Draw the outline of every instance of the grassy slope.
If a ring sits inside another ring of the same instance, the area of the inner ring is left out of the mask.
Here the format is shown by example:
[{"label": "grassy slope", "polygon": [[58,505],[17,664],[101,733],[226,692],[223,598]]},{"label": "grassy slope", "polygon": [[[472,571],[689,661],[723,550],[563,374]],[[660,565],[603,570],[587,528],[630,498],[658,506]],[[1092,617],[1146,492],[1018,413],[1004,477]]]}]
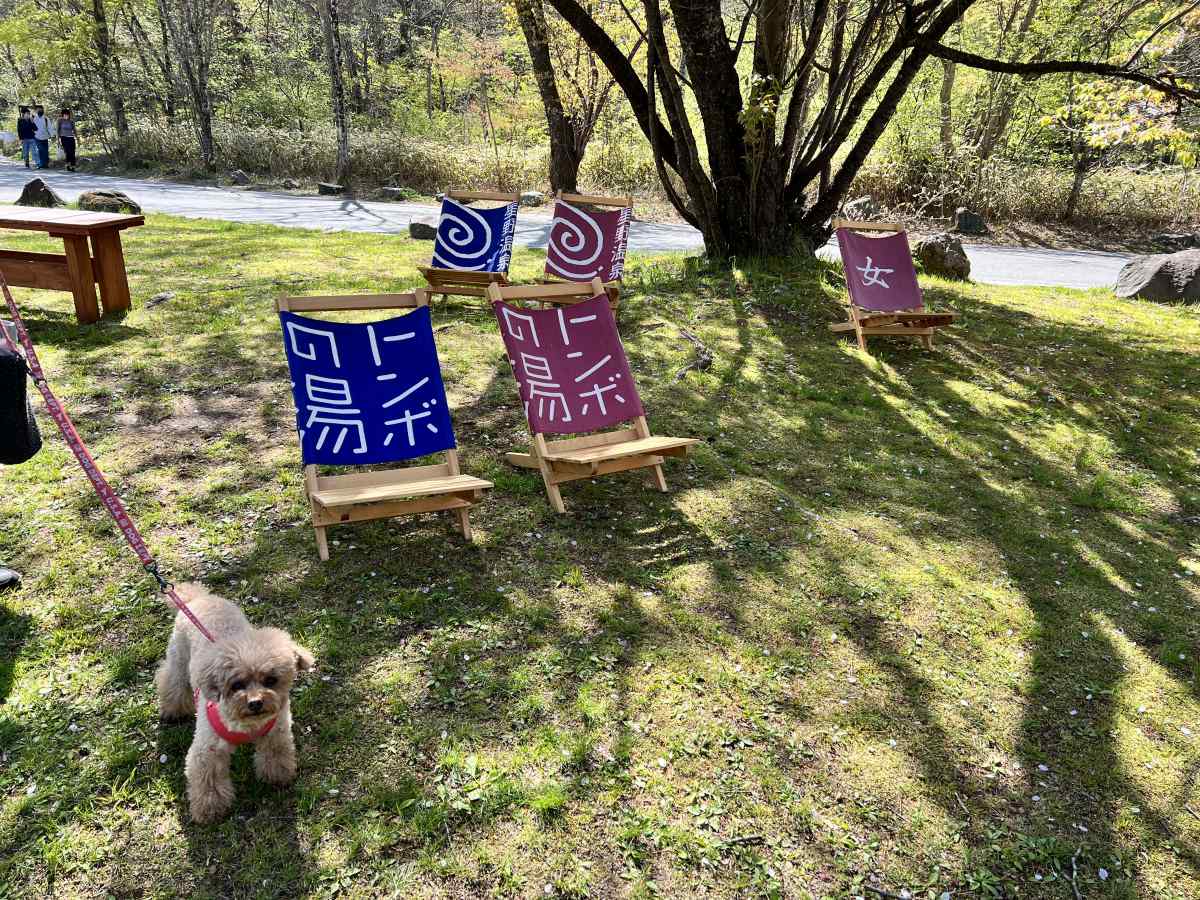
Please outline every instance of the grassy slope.
[{"label": "grassy slope", "polygon": [[[191,727],[158,725],[150,683],[170,622],[55,434],[34,462],[0,472],[0,556],[27,572],[26,587],[0,601],[0,895],[381,896],[852,896],[868,885],[920,895],[1071,897],[1071,868],[1083,897],[1200,896],[1197,624],[1200,409],[1198,311],[1118,301],[1102,294],[926,284],[934,302],[963,309],[966,321],[933,354],[881,341],[872,360],[831,339],[824,324],[839,315],[837,273],[814,265],[794,272],[684,273],[670,260],[635,259],[622,328],[655,430],[706,439],[691,462],[669,466],[670,496],[651,493],[632,475],[567,487],[568,517],[552,515],[535,475],[508,468],[501,454],[523,440],[522,421],[493,320],[475,305],[438,305],[440,349],[467,470],[497,483],[476,514],[477,545],[465,548],[441,517],[340,528],[331,564],[318,564],[301,494],[290,399],[271,299],[276,293],[406,288],[429,246],[377,235],[325,235],[157,218],[127,240],[136,308],[124,321],[77,329],[63,295],[20,293],[52,379],[168,568],[245,602],[252,620],[288,626],[321,660],[294,698],[302,773],[293,791],[255,784],[245,751],[237,757],[235,817],[207,829],[185,821],[182,767]],[[710,371],[673,379],[692,354],[678,327],[699,335],[717,354]],[[540,257],[520,252],[514,275],[533,277]],[[161,289],[177,296],[150,309],[145,299]]]}]

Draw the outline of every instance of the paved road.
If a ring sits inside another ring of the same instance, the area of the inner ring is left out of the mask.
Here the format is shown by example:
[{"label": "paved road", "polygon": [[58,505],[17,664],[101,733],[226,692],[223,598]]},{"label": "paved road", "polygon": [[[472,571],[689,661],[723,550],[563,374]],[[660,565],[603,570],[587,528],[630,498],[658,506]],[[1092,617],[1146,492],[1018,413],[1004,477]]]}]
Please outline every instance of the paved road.
[{"label": "paved road", "polygon": [[[433,206],[417,203],[366,202],[345,198],[314,197],[275,192],[223,188],[56,171],[42,173],[48,183],[67,200],[73,200],[84,190],[103,188],[122,190],[148,210],[182,216],[333,231],[403,233],[413,218],[437,213]],[[1130,255],[1098,252],[966,245],[974,281],[995,284],[1062,286],[1082,288],[1111,286]],[[687,225],[635,222],[631,226],[630,249],[636,251],[697,251],[703,248],[699,233]],[[524,246],[545,247],[550,227],[549,211],[521,210],[516,231],[516,244]],[[0,201],[12,202],[31,175],[22,165],[0,160]],[[822,249],[822,255],[836,255],[833,245]]]}]

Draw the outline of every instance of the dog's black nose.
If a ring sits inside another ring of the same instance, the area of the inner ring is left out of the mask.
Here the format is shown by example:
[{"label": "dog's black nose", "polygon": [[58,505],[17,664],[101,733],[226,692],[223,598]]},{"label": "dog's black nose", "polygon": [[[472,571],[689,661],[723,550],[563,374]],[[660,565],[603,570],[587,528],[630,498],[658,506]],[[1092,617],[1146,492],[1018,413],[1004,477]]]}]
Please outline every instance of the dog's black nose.
[{"label": "dog's black nose", "polygon": [[260,699],[249,700],[247,705],[250,711],[254,713],[257,713],[261,711],[263,707],[263,701]]}]

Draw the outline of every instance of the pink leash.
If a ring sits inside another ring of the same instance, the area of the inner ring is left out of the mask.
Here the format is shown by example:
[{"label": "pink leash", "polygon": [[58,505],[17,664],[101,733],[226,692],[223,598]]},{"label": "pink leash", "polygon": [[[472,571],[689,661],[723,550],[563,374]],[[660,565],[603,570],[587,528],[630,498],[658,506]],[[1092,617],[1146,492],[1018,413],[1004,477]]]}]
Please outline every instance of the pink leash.
[{"label": "pink leash", "polygon": [[[78,434],[72,421],[49,387],[35,350],[4,277],[0,273],[0,286],[24,352],[24,359],[30,375],[43,397],[48,411],[58,427],[64,439],[85,472],[101,501],[147,572],[157,581],[159,588],[208,640],[215,643],[214,637],[176,592],[173,585],[162,576],[140,533],[128,514],[123,504],[97,466]],[[0,325],[0,332],[5,342],[14,352],[18,352],[4,328]]]}]

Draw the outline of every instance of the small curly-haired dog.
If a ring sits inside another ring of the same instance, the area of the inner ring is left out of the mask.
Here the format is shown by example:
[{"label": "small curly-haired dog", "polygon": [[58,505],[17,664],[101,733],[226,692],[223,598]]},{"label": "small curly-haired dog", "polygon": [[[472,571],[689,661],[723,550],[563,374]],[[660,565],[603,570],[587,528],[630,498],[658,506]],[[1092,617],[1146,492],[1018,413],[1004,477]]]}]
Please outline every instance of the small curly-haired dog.
[{"label": "small curly-haired dog", "polygon": [[288,692],[297,673],[313,667],[315,657],[278,627],[254,628],[236,605],[195,583],[178,585],[177,592],[216,639],[210,643],[180,611],[177,615],[165,658],[157,669],[156,682],[161,717],[167,721],[195,714],[196,728],[185,766],[191,815],[196,822],[213,822],[227,813],[234,799],[229,763],[238,744],[255,743],[255,771],[259,778],[275,784],[289,784],[297,775]]}]

